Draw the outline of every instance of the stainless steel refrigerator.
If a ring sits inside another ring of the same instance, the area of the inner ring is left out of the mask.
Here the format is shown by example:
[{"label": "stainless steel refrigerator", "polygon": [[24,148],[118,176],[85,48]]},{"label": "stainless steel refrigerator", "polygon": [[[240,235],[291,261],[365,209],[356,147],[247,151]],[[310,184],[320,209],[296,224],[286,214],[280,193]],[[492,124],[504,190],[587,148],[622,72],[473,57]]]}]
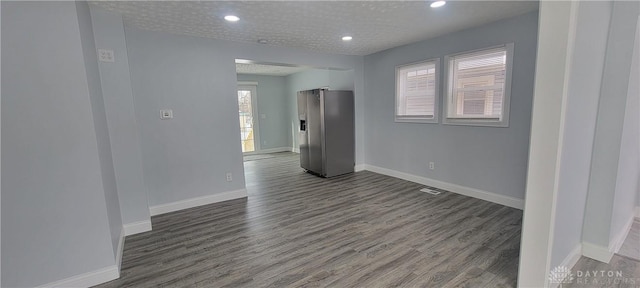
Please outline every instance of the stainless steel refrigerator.
[{"label": "stainless steel refrigerator", "polygon": [[353,172],[355,163],[355,135],[354,112],[354,99],[352,91],[336,91],[325,89],[310,90],[298,92],[299,137],[300,159],[301,167],[311,173],[324,177],[331,177]]}]

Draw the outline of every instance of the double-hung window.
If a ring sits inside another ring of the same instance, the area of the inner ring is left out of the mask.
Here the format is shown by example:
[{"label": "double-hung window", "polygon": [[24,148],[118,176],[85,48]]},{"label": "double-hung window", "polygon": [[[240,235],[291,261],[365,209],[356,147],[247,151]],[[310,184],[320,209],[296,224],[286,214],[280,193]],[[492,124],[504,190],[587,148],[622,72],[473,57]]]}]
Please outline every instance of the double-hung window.
[{"label": "double-hung window", "polygon": [[511,72],[513,44],[507,44],[502,46],[473,52],[447,56],[445,60],[447,68],[447,90],[445,98],[445,116],[442,122],[449,124],[507,127],[508,125]]},{"label": "double-hung window", "polygon": [[409,122],[432,123],[437,123],[438,91],[438,87],[439,59],[435,59],[418,63],[410,64],[396,67],[396,101],[395,118],[396,122]]}]

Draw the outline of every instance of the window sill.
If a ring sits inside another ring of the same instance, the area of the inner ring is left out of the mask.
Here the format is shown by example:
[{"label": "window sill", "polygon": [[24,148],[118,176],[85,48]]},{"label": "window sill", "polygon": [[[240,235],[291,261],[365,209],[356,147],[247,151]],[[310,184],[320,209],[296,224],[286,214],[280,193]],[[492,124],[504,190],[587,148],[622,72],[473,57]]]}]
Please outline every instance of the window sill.
[{"label": "window sill", "polygon": [[437,124],[438,122],[437,118],[429,119],[415,119],[399,118],[395,118],[395,122],[398,123],[418,123],[425,124],[423,123],[430,124]]},{"label": "window sill", "polygon": [[480,119],[458,118],[443,118],[443,124],[447,125],[470,126],[493,127],[506,128],[510,126],[507,120],[500,121],[492,119]]}]

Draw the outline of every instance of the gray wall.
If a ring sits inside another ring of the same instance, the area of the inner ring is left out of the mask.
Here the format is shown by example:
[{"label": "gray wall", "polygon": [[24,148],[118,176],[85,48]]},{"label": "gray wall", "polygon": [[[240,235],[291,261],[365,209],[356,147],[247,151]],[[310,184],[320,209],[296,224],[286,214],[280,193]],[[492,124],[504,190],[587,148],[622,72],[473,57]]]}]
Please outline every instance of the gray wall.
[{"label": "gray wall", "polygon": [[618,169],[625,108],[632,56],[640,3],[632,2],[614,1],[605,58],[605,62],[598,109],[591,166],[591,170],[583,228],[588,228],[583,230],[583,241],[604,247],[608,247],[611,233],[612,219]]},{"label": "gray wall", "polygon": [[[260,140],[260,149],[282,148],[283,147],[290,148],[288,132],[290,130],[288,125],[289,121],[288,113],[290,104],[290,100],[287,96],[285,77],[279,76],[237,74],[238,81],[247,81],[258,82],[257,91],[257,104]],[[261,118],[263,114],[265,118]],[[240,140],[237,144],[240,145]]]},{"label": "gray wall", "polygon": [[[1,94],[3,93],[0,93],[0,127],[1,125],[1,98]],[[0,205],[0,224],[2,219],[1,206],[3,205]],[[0,24],[1,22],[1,17],[2,5],[0,5]],[[0,248],[1,246],[2,239],[1,234],[1,228],[0,230]],[[0,165],[0,188],[1,186],[1,166],[3,165]],[[0,275],[0,287],[2,282],[1,272]],[[2,258],[1,254],[2,249],[0,249],[0,259],[3,259]],[[1,265],[2,261],[0,260],[0,271],[2,271]],[[0,163],[1,161],[1,148],[0,150]],[[0,69],[0,79],[1,77],[1,70],[3,69]],[[1,80],[0,82],[0,92],[1,90]],[[0,31],[0,40],[2,36]],[[0,134],[0,143],[1,141],[1,132]],[[1,187],[0,189],[0,196],[1,194]],[[1,47],[0,49],[0,55],[1,53]]]},{"label": "gray wall", "polygon": [[104,98],[104,104],[106,112],[106,118],[109,130],[115,175],[123,224],[150,220],[147,198],[147,189],[144,182],[142,167],[142,154],[140,144],[140,137],[135,116],[127,52],[122,17],[118,14],[91,7],[91,16],[93,23],[93,29],[97,48],[109,49],[114,51],[115,59],[114,63],[102,62],[98,63]]},{"label": "gray wall", "polygon": [[[521,16],[454,33],[417,43],[380,52],[365,57],[365,143],[365,158],[367,164],[495,193],[520,199],[524,198],[528,154],[530,123],[535,67],[537,32],[537,11]],[[510,42],[515,42],[513,62],[510,119],[508,128],[457,126],[437,124],[394,123],[395,66],[470,50],[484,48]],[[429,161],[435,162],[435,170],[428,170]]]},{"label": "gray wall", "polygon": [[96,133],[98,152],[99,157],[108,218],[109,222],[114,259],[117,253],[118,245],[122,232],[122,221],[120,209],[111,149],[110,139],[103,97],[97,58],[95,42],[93,34],[92,21],[89,8],[87,2],[80,1],[76,2],[79,26],[88,86],[94,125]]},{"label": "gray wall", "polygon": [[[263,62],[335,67],[355,70],[357,113],[362,114],[362,57],[323,54],[257,44],[246,44],[147,31],[125,26],[126,37],[137,121],[140,126],[144,178],[149,191],[149,204],[152,206],[244,188],[243,162],[239,141],[239,130],[236,82],[235,59],[247,59]],[[164,108],[174,109],[174,120],[159,120],[159,110]],[[362,161],[362,138],[356,135],[357,149],[360,153],[356,161]],[[234,182],[227,182],[224,175],[228,171],[233,173]],[[362,122],[358,121],[355,128],[362,130]]]},{"label": "gray wall", "polygon": [[577,27],[569,84],[565,118],[564,141],[562,145],[559,180],[558,187],[556,217],[552,252],[551,267],[556,267],[564,260],[581,241],[582,235],[582,226],[587,193],[597,110],[604,62],[609,23],[611,15],[612,2],[580,2]]},{"label": "gray wall", "polygon": [[[635,213],[635,200],[638,193],[638,183],[640,176],[640,169],[639,165],[640,157],[640,143],[639,139],[640,127],[640,96],[639,81],[640,75],[638,72],[640,64],[638,57],[639,49],[638,45],[640,36],[636,30],[633,56],[630,62],[630,66],[629,81],[625,106],[624,111],[624,121],[620,146],[620,151],[614,198],[613,201],[610,241],[615,241],[616,236],[626,233],[627,225]],[[636,27],[640,28],[637,23]]]},{"label": "gray wall", "polygon": [[110,266],[115,264],[102,176],[99,146],[93,119],[89,85],[83,55],[76,4],[71,2],[2,2],[2,115],[2,218],[2,287],[26,286],[31,287]]},{"label": "gray wall", "polygon": [[288,117],[289,121],[288,124],[289,130],[288,137],[289,145],[297,152],[299,148],[298,136],[299,126],[297,106],[297,92],[312,89],[324,87],[328,87],[332,90],[355,90],[354,83],[354,71],[350,70],[315,69],[312,69],[286,76],[287,90],[287,96],[290,104]]},{"label": "gray wall", "polygon": [[[129,29],[125,29],[126,33],[136,116],[140,126],[144,175],[149,191],[149,205],[151,206],[245,188],[239,141],[239,130],[235,66],[233,60],[216,55],[216,48],[209,49],[205,39],[187,37]],[[173,109],[174,118],[170,120],[160,120],[159,109]],[[226,182],[225,172],[233,173],[234,182]]]}]

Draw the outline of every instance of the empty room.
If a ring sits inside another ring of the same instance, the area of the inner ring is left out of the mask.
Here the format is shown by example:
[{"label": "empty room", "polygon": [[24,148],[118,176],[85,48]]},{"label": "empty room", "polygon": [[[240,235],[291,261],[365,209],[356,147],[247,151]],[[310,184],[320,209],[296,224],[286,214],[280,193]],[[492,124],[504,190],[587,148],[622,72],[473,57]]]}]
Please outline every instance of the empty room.
[{"label": "empty room", "polygon": [[0,1],[1,107],[0,287],[640,287],[640,1],[458,1]]}]

